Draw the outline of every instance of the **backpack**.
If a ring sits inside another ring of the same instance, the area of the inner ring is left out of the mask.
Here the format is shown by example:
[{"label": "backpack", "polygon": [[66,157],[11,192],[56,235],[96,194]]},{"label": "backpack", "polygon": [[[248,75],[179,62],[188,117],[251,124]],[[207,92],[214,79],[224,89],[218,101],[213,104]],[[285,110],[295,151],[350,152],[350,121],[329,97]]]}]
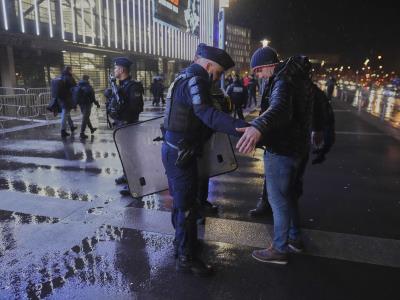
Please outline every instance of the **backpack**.
[{"label": "backpack", "polygon": [[72,88],[72,106],[75,108],[79,105],[85,104],[85,98],[86,96],[83,89],[82,90],[81,86],[77,85]]},{"label": "backpack", "polygon": [[63,92],[65,85],[65,83],[62,77],[57,77],[51,80],[51,98],[54,99],[59,99],[63,96]]}]

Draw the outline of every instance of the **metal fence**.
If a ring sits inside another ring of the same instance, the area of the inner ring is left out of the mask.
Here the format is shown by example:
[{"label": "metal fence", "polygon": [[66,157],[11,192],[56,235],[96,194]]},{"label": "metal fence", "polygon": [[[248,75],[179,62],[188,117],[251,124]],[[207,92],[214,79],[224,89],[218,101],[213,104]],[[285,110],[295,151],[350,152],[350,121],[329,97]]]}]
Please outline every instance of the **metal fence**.
[{"label": "metal fence", "polygon": [[14,117],[18,119],[25,118],[33,119],[39,116],[35,108],[35,105],[37,101],[37,96],[34,94],[22,94],[18,95],[0,95],[0,116]]},{"label": "metal fence", "polygon": [[20,88],[4,87],[0,87],[0,95],[13,95],[26,94],[27,92],[24,88]]},{"label": "metal fence", "polygon": [[48,93],[50,92],[50,88],[48,87],[45,87],[41,88],[28,88],[26,91],[26,93],[30,94],[34,94],[38,95],[44,93]]}]

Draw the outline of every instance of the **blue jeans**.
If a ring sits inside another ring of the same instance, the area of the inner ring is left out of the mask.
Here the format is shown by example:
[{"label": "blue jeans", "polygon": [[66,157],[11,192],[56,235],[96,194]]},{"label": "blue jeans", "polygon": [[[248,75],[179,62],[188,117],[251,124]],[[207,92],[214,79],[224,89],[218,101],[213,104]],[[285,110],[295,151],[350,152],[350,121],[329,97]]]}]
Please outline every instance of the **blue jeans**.
[{"label": "blue jeans", "polygon": [[178,155],[178,151],[164,143],[162,146],[162,160],[168,179],[169,189],[170,193],[173,198],[173,206],[171,218],[175,231],[175,244],[179,255],[192,256],[196,255],[197,237],[197,214],[198,214],[196,201],[198,185],[198,179],[197,162],[195,158],[189,165],[184,168],[179,168],[174,165]]},{"label": "blue jeans", "polygon": [[268,200],[271,206],[273,212],[274,228],[274,232],[273,245],[275,249],[281,252],[287,252],[288,239],[297,240],[300,236],[299,221],[298,200],[302,193],[303,177],[306,165],[308,161],[308,154],[301,157],[294,157],[275,154],[266,151],[264,155],[265,173],[265,177],[267,186]]},{"label": "blue jeans", "polygon": [[72,127],[73,129],[74,125],[70,115],[70,109],[63,108],[61,114],[61,130],[66,130],[67,121],[69,125],[71,129]]}]

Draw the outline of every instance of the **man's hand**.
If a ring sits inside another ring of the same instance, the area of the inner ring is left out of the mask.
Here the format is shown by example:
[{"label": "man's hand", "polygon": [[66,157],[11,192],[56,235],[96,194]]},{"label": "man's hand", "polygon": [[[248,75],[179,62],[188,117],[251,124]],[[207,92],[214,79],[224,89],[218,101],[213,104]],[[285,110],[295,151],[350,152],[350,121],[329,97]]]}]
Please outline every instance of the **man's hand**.
[{"label": "man's hand", "polygon": [[247,154],[252,152],[255,148],[257,143],[261,140],[262,135],[261,132],[251,125],[250,127],[238,128],[236,128],[236,131],[243,133],[242,137],[241,137],[236,146],[237,147],[235,148],[239,150],[239,152]]},{"label": "man's hand", "polygon": [[313,131],[311,135],[311,142],[313,146],[317,149],[318,149],[322,148],[323,144],[324,136],[322,131],[315,132],[317,131]]}]

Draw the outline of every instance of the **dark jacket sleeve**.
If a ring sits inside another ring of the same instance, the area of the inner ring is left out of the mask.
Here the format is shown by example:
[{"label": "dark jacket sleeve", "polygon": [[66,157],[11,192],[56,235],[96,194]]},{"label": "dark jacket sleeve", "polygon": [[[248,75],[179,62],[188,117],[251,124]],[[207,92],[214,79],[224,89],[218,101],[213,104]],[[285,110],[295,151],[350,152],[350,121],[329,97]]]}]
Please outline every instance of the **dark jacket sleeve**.
[{"label": "dark jacket sleeve", "polygon": [[277,80],[272,89],[268,109],[261,115],[250,123],[256,128],[264,135],[272,129],[279,128],[287,125],[291,121],[293,113],[292,93],[290,84],[281,78],[280,80]]},{"label": "dark jacket sleeve", "polygon": [[323,92],[317,87],[315,87],[314,100],[313,105],[312,126],[312,131],[322,131],[326,122],[328,116],[327,105],[328,100]]},{"label": "dark jacket sleeve", "polygon": [[220,111],[213,107],[210,103],[212,103],[210,94],[206,83],[202,80],[198,80],[195,85],[195,87],[190,90],[191,86],[189,84],[188,95],[188,99],[191,99],[193,107],[194,114],[207,126],[215,131],[221,132],[232,135],[241,136],[241,134],[236,131],[236,128],[247,127],[248,125],[244,120],[236,119],[227,114]]}]

